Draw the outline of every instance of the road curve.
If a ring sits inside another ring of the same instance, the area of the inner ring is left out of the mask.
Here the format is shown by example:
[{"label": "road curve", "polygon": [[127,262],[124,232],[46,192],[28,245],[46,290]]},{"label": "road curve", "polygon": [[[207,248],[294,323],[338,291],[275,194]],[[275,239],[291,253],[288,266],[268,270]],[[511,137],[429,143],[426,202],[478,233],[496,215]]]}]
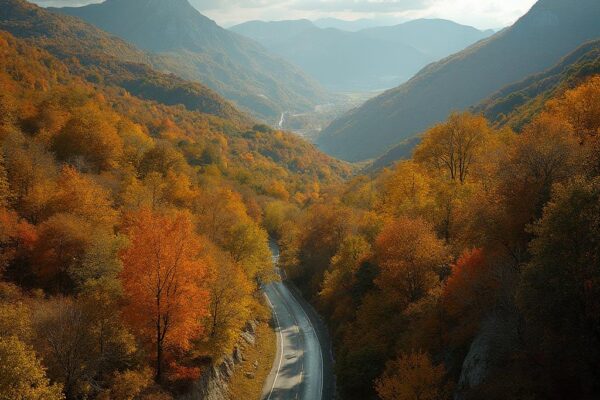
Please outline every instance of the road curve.
[{"label": "road curve", "polygon": [[[262,400],[328,400],[332,398],[333,384],[333,378],[328,345],[322,346],[321,341],[329,341],[321,331],[322,324],[314,312],[295,291],[282,280],[265,285],[264,292],[268,302],[272,309],[277,337],[277,351],[272,370],[266,381],[263,389]],[[275,254],[274,261],[278,258],[277,248],[272,246]]]}]

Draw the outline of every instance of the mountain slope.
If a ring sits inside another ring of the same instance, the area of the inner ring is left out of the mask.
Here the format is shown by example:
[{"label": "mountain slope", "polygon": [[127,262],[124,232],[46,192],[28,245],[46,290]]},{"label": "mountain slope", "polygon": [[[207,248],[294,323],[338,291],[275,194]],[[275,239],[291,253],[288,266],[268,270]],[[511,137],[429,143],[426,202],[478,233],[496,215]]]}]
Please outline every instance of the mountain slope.
[{"label": "mountain slope", "polygon": [[[535,74],[521,81],[507,86],[471,109],[473,113],[482,114],[496,126],[508,126],[518,131],[532,120],[543,108],[547,101],[558,96],[565,91],[576,87],[588,78],[600,73],[600,40],[596,40],[584,44],[565,57],[556,65],[543,73]],[[405,159],[410,157],[413,149],[419,142],[419,136],[415,136],[400,143],[368,166],[366,171],[370,172],[379,170],[392,164],[399,159]]]},{"label": "mountain slope", "polygon": [[277,57],[273,56],[257,43],[220,27],[213,21],[202,15],[185,0],[108,0],[103,3],[83,7],[54,9],[59,12],[79,17],[140,47],[157,55],[151,60],[157,68],[177,74],[186,79],[202,82],[256,115],[271,120],[278,118],[282,111],[306,111],[328,99],[327,93],[314,81],[297,68]]},{"label": "mountain slope", "polygon": [[302,68],[313,76],[323,85],[333,90],[344,91],[366,91],[392,87],[405,81],[425,65],[434,60],[416,49],[404,44],[367,36],[360,33],[347,32],[331,28],[322,30],[309,21],[282,21],[272,22],[252,21],[230,28],[234,31],[258,41],[270,50]]},{"label": "mountain slope", "polygon": [[396,25],[387,27],[379,27],[362,30],[361,34],[374,38],[393,41],[409,45],[428,55],[433,59],[438,60],[462,50],[476,42],[493,34],[492,30],[482,31],[470,26],[461,25],[452,21],[440,19],[420,19]]},{"label": "mountain slope", "polygon": [[232,27],[231,30],[257,41],[274,53],[299,66],[316,78],[322,84],[331,89],[341,91],[366,91],[379,90],[393,87],[406,81],[427,64],[464,48],[488,36],[491,32],[483,32],[473,28],[442,20],[418,20],[395,26],[367,29],[356,32],[350,32],[332,28],[320,28],[308,20],[271,21],[251,21]]},{"label": "mountain slope", "polygon": [[102,82],[124,88],[136,96],[169,105],[182,104],[189,109],[240,121],[248,119],[213,91],[199,84],[187,82],[174,76],[157,72],[149,66],[150,58],[147,54],[132,45],[112,36],[101,30],[73,17],[57,15],[23,0],[2,0],[0,11],[0,30],[5,30],[17,37],[25,39],[45,49],[68,64],[72,72],[85,77],[89,81],[97,83]]},{"label": "mountain slope", "polygon": [[331,154],[352,161],[363,160],[379,156],[393,145],[413,136],[435,123],[443,120],[453,110],[463,109],[476,104],[504,86],[550,67],[566,54],[585,42],[600,37],[600,3],[596,0],[541,0],[513,26],[458,53],[425,68],[408,82],[373,99],[332,123],[319,138],[320,147]]},{"label": "mountain slope", "polygon": [[228,28],[234,32],[256,41],[268,49],[276,48],[288,43],[293,43],[296,37],[304,33],[321,29],[317,27],[314,23],[306,19],[298,20],[266,21],[257,20],[245,22]]},{"label": "mountain slope", "polygon": [[320,28],[333,28],[346,31],[354,32],[369,28],[394,25],[399,23],[399,19],[392,17],[381,17],[377,18],[371,19],[366,18],[354,20],[345,20],[334,18],[321,18],[313,21],[314,25]]},{"label": "mountain slope", "polygon": [[542,73],[531,76],[520,82],[507,86],[473,108],[473,112],[480,113],[497,125],[502,126],[507,125],[514,129],[519,130],[535,116],[549,99],[556,97],[559,93],[577,86],[584,80],[596,74],[600,74],[600,39],[584,44],[561,60],[557,65]]}]

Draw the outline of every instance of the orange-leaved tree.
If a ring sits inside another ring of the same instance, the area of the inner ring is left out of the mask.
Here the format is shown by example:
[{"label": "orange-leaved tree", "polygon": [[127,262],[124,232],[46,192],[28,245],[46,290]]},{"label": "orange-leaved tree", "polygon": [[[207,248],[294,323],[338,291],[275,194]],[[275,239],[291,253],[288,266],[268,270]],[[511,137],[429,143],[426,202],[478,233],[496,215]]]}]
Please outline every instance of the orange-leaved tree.
[{"label": "orange-leaved tree", "polygon": [[127,300],[124,315],[129,324],[146,343],[154,347],[156,362],[156,381],[162,380],[164,351],[179,349],[184,350],[189,349],[191,340],[198,337],[202,330],[200,323],[201,318],[206,315],[208,299],[206,262],[200,257],[202,242],[195,232],[190,215],[185,213],[170,215],[157,214],[147,210],[142,210],[130,216],[125,225],[131,243],[121,254],[123,269],[121,276],[124,290]]},{"label": "orange-leaved tree", "polygon": [[428,354],[420,352],[413,352],[408,354],[403,354],[394,361],[389,362],[383,375],[376,382],[376,389],[380,398],[384,400],[442,400],[448,398],[448,388],[444,383],[445,369],[443,365],[434,366]]},{"label": "orange-leaved tree", "polygon": [[381,271],[379,276],[375,281],[376,285],[382,290],[383,295],[405,307],[421,299],[432,288],[439,283],[438,270],[448,262],[448,251],[443,241],[437,238],[431,225],[421,219],[412,219],[403,217],[388,224],[377,238],[375,245],[375,255]]}]

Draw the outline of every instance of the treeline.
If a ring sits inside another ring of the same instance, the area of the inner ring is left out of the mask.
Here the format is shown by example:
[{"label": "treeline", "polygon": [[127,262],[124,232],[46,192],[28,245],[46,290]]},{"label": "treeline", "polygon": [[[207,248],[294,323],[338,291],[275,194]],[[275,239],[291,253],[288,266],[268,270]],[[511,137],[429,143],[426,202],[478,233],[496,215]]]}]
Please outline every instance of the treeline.
[{"label": "treeline", "polygon": [[47,52],[5,33],[0,36],[0,399],[167,399],[186,388],[201,372],[233,349],[241,330],[250,318],[269,318],[258,291],[258,282],[269,278],[271,264],[267,232],[262,227],[266,210],[283,203],[294,209],[321,197],[319,182],[338,182],[349,169],[288,134],[187,110],[182,106],[167,106],[139,99],[117,87],[89,83]]},{"label": "treeline", "polygon": [[521,132],[493,129],[483,117],[465,113],[457,114],[426,132],[411,158],[373,177],[360,176],[330,191],[321,201],[279,226],[283,263],[328,318],[336,350],[336,370],[342,399],[591,399],[600,397],[600,77],[596,77],[550,101]]}]

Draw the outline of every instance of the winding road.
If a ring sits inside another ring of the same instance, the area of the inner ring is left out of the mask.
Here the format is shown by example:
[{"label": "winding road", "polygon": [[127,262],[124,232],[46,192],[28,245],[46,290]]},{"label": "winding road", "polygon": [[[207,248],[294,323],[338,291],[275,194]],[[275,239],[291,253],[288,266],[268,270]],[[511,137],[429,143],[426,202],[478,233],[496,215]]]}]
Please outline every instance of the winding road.
[{"label": "winding road", "polygon": [[[264,292],[272,309],[277,337],[277,351],[272,370],[264,385],[262,400],[328,400],[333,399],[334,387],[334,379],[329,341],[324,325],[318,317],[316,313],[302,298],[297,290],[283,279],[264,286]],[[272,244],[273,256],[276,265],[278,257],[278,248]]]}]

